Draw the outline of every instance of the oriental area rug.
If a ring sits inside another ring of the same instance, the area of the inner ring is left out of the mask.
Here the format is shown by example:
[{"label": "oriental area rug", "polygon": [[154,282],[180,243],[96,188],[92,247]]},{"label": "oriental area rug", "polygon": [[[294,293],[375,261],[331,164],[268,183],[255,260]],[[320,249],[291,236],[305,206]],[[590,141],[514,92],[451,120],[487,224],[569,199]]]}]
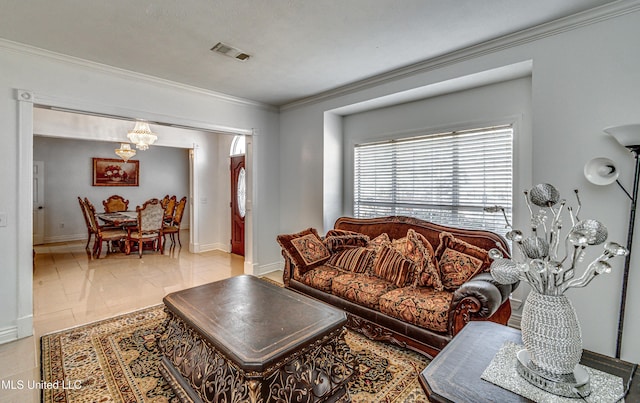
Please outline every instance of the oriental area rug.
[{"label": "oriental area rug", "polygon": [[[58,402],[79,403],[99,402],[150,403],[179,402],[158,370],[160,358],[156,342],[159,337],[165,317],[162,304],[127,314],[43,336],[41,340],[41,357],[42,381],[58,387],[42,389],[42,403]],[[359,374],[349,384],[351,400],[356,403],[372,402],[419,403],[428,401],[418,382],[418,374],[428,365],[428,359],[416,353],[385,344],[371,341],[354,332],[348,331],[345,338],[359,364]]]}]

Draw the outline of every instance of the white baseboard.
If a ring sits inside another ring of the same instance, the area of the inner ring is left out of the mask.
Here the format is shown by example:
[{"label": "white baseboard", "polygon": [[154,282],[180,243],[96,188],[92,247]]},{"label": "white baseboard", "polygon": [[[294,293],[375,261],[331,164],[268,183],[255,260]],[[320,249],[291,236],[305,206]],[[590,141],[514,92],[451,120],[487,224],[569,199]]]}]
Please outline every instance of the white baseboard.
[{"label": "white baseboard", "polygon": [[[253,274],[257,276],[262,276],[268,273],[280,270],[282,270],[284,265],[282,262],[276,262],[268,264],[253,266]],[[246,271],[246,266],[245,269]]]},{"label": "white baseboard", "polygon": [[208,251],[219,250],[225,252],[230,252],[230,245],[221,243],[212,243],[210,244],[194,244],[193,247],[193,253],[207,252]]},{"label": "white baseboard", "polygon": [[81,240],[85,240],[86,242],[87,234],[85,233],[81,234],[61,235],[46,237],[42,240],[44,244],[75,241]]},{"label": "white baseboard", "polygon": [[18,339],[18,330],[17,326],[13,326],[13,327],[6,328],[4,329],[0,329],[0,344],[4,344]]}]

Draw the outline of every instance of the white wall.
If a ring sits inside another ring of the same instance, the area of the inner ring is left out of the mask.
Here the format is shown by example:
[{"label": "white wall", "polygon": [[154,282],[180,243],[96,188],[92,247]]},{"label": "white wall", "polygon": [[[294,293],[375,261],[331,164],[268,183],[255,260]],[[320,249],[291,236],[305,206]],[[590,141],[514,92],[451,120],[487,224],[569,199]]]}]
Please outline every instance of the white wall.
[{"label": "white wall", "polygon": [[[105,186],[92,186],[92,158],[118,158],[113,152],[118,143],[94,141],[87,141],[36,136],[34,140],[33,152],[35,161],[44,161],[45,224],[44,231],[44,242],[49,243],[87,238],[86,226],[77,201],[77,196],[89,198],[99,212],[103,210],[102,201],[115,193],[129,200],[129,209],[133,210],[151,198],[162,198],[165,194],[176,195],[178,199],[189,194],[189,160],[188,149],[153,146],[143,152],[139,151],[132,160],[138,160],[140,165],[139,186],[125,186],[121,187]],[[186,208],[182,228],[188,228],[190,211]]]},{"label": "white wall", "polygon": [[[0,342],[31,335],[32,329],[31,202],[19,202],[31,198],[31,175],[33,118],[29,104],[33,102],[62,105],[68,108],[191,126],[213,131],[254,133],[251,146],[254,151],[250,162],[255,178],[250,178],[252,188],[251,213],[256,219],[251,225],[253,237],[245,267],[257,273],[280,262],[280,251],[275,240],[278,230],[279,214],[278,141],[279,124],[277,111],[269,106],[196,89],[30,48],[0,40],[0,135],[5,153],[1,165],[5,174],[0,177],[0,211],[8,215],[8,225],[0,228],[0,276],[4,279],[0,288]],[[196,147],[196,168],[199,178],[205,178],[215,171],[217,163],[217,146],[210,150],[207,143]],[[203,224],[215,222],[217,211],[201,207],[202,196],[210,201],[215,198],[217,190],[202,179],[196,186],[198,198],[195,202]],[[202,243],[216,241],[206,239],[203,233]],[[28,90],[21,94],[18,89]]]},{"label": "white wall", "polygon": [[[478,74],[529,61],[531,65],[531,117],[532,139],[530,154],[532,161],[532,182],[526,187],[545,182],[553,183],[571,203],[574,187],[582,190],[582,218],[592,217],[601,220],[609,229],[609,239],[625,244],[629,199],[615,187],[599,188],[587,182],[582,173],[584,164],[594,156],[607,156],[619,162],[622,182],[629,188],[633,174],[633,158],[617,143],[603,134],[603,127],[640,121],[640,54],[637,50],[637,40],[640,36],[640,15],[634,3],[623,3],[609,15],[601,10],[565,21],[562,26],[554,24],[453,54],[396,75],[360,84],[341,93],[287,106],[281,112],[281,155],[280,174],[283,196],[281,204],[281,231],[297,230],[307,226],[323,227],[325,211],[318,201],[325,197],[323,185],[323,167],[328,164],[322,154],[325,132],[323,115],[329,112],[345,115],[379,101],[384,102],[396,95],[414,94],[419,90],[443,93],[442,83],[471,78]],[[568,295],[576,307],[582,328],[585,349],[614,356],[623,263],[621,259],[613,263],[613,273],[597,277],[586,289],[569,290]],[[632,260],[622,358],[636,362],[640,361],[640,343],[635,342],[640,328],[640,274],[636,269],[640,264],[640,254],[636,251]],[[414,119],[424,112],[420,109],[413,110],[400,108]],[[595,247],[585,261],[598,252]]]}]

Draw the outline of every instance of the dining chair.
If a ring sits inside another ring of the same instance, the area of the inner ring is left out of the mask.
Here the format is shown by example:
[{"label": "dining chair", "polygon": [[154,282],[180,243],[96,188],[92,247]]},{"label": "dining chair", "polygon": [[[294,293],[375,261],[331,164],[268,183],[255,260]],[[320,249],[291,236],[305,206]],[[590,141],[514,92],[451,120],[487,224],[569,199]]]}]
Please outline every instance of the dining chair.
[{"label": "dining chair", "polygon": [[96,258],[100,258],[103,242],[108,242],[107,254],[112,250],[112,241],[121,241],[127,238],[127,233],[123,228],[106,227],[99,224],[96,215],[96,210],[92,203],[85,197],[85,203],[87,210],[92,230],[95,234],[95,238],[92,256]]},{"label": "dining chair", "polygon": [[180,233],[180,229],[181,223],[186,205],[187,197],[185,196],[178,202],[175,211],[171,224],[166,225],[163,229],[163,237],[167,234],[169,234],[173,246],[175,243],[175,234],[177,234],[178,242],[181,248]]},{"label": "dining chair", "polygon": [[127,211],[129,203],[129,200],[124,199],[124,197],[117,195],[111,195],[108,199],[103,201],[104,210],[106,213],[110,213],[123,211]]},{"label": "dining chair", "polygon": [[159,200],[154,198],[145,202],[142,207],[136,206],[137,218],[137,226],[127,228],[127,232],[125,244],[126,254],[130,254],[131,250],[131,244],[135,242],[138,246],[139,256],[141,258],[145,243],[153,242],[153,250],[159,250],[162,254],[163,226],[164,210],[161,205]]},{"label": "dining chair", "polygon": [[160,202],[163,209],[165,209],[169,201],[170,197],[168,194],[162,198]]},{"label": "dining chair", "polygon": [[85,222],[87,228],[88,234],[87,242],[85,246],[85,250],[89,250],[89,246],[91,238],[91,236],[95,234],[95,232],[92,227],[90,218],[89,217],[89,212],[86,205],[84,201],[81,197],[78,196],[78,200]]},{"label": "dining chair", "polygon": [[[174,195],[167,200],[165,207],[164,205],[164,221],[169,224],[173,221],[174,211],[175,213],[176,203],[177,197]],[[165,196],[166,197],[169,195]]]}]

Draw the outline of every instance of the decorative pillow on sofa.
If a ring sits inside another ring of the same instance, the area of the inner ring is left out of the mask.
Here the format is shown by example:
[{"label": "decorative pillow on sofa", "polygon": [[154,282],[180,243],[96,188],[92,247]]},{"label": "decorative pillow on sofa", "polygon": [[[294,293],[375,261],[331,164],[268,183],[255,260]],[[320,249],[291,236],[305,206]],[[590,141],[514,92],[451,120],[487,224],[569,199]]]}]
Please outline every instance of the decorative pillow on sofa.
[{"label": "decorative pillow on sofa", "polygon": [[309,270],[320,265],[329,259],[330,253],[314,228],[309,228],[295,234],[282,234],[277,236],[277,241],[295,264],[299,267],[302,272]]},{"label": "decorative pillow on sofa", "polygon": [[398,287],[402,287],[406,286],[408,281],[412,278],[416,270],[416,266],[413,261],[403,256],[401,253],[391,246],[387,245],[383,245],[377,254],[374,263],[373,272],[375,276],[393,283]]},{"label": "decorative pillow on sofa", "polygon": [[369,241],[367,248],[371,250],[376,254],[377,254],[384,244],[385,245],[391,245],[391,241],[387,233],[383,233]]},{"label": "decorative pillow on sofa", "polygon": [[347,249],[361,247],[366,247],[369,242],[369,237],[363,234],[353,233],[354,234],[342,235],[334,235],[326,236],[324,240],[325,245],[331,254],[337,252]]},{"label": "decorative pillow on sofa", "polygon": [[443,287],[437,267],[433,248],[429,242],[424,236],[410,228],[407,232],[407,236],[393,241],[392,246],[407,258],[413,261],[416,265],[415,279],[411,279],[414,286],[427,286],[432,287],[437,291],[442,291]]},{"label": "decorative pillow on sofa", "polygon": [[332,255],[330,259],[325,264],[326,266],[358,273],[370,272],[372,267],[375,256],[375,253],[371,250],[361,247],[354,247],[339,252]]},{"label": "decorative pillow on sofa", "polygon": [[421,266],[418,267],[418,271],[414,284],[416,286],[423,286],[432,287],[437,291],[441,291],[444,289],[438,268],[434,250],[430,242],[421,234],[409,229],[407,237],[411,239],[416,238],[413,242],[417,244],[418,249],[422,249],[422,251],[424,258]]},{"label": "decorative pillow on sofa", "polygon": [[465,282],[478,273],[490,267],[491,262],[487,251],[456,238],[451,234],[443,231],[440,235],[440,244],[435,252],[440,272],[440,278],[445,289],[456,289]]},{"label": "decorative pillow on sofa", "polygon": [[357,232],[339,229],[330,229],[325,235],[325,237],[335,236],[352,235],[361,235],[363,234]]}]

